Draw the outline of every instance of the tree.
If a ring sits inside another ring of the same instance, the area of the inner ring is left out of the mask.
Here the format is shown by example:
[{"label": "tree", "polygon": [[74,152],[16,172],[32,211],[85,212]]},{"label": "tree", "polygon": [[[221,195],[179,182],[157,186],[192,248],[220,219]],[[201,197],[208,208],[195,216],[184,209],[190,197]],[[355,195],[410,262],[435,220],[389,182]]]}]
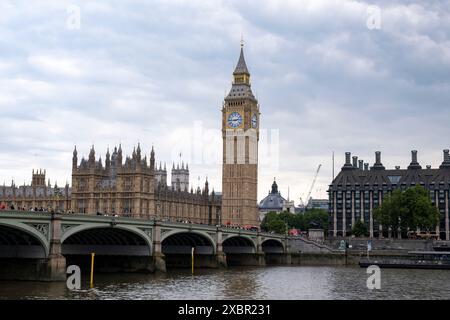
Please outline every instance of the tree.
[{"label": "tree", "polygon": [[433,204],[430,198],[429,193],[424,187],[417,185],[414,187],[410,188],[404,192],[404,202],[407,209],[407,215],[408,227],[413,230],[419,228],[422,230],[429,230],[434,229],[439,222],[439,211]]},{"label": "tree", "polygon": [[357,237],[368,236],[369,234],[367,226],[360,220],[358,220],[354,225],[352,229],[352,234],[356,236]]},{"label": "tree", "polygon": [[278,216],[279,215],[275,212],[268,212],[261,223],[261,229],[264,231],[273,231],[269,228],[269,224],[273,221],[279,219]]},{"label": "tree", "polygon": [[383,200],[382,205],[374,210],[374,217],[377,222],[386,227],[390,227],[395,237],[396,235],[401,223],[405,224],[408,221],[404,218],[407,216],[407,210],[404,204],[403,194],[401,190],[396,189],[387,197]]},{"label": "tree", "polygon": [[271,212],[267,213],[263,220],[261,224],[261,229],[265,231],[272,231],[283,234],[286,232],[286,228],[293,228],[302,230],[307,231],[308,229],[315,228],[324,229],[326,235],[328,231],[328,214],[326,210],[320,209],[312,209],[303,214],[299,214],[291,213],[286,211],[281,213]]},{"label": "tree", "polygon": [[328,224],[329,218],[328,213],[326,210],[320,209],[311,209],[309,210],[303,214],[303,230],[306,230],[314,228],[315,229],[324,229],[324,233],[327,234],[328,232]]},{"label": "tree", "polygon": [[277,220],[272,220],[268,222],[268,227],[269,231],[274,231],[275,233],[282,234],[286,234],[287,230],[287,226],[285,222],[280,219],[275,219]]},{"label": "tree", "polygon": [[408,229],[416,231],[418,227],[422,230],[430,230],[436,227],[439,222],[439,210],[433,205],[428,192],[424,187],[418,185],[413,187],[412,187],[403,192],[398,189],[394,190],[392,194],[385,199],[380,207],[374,210],[374,218],[385,227],[390,227],[395,237],[399,228],[404,235]]}]

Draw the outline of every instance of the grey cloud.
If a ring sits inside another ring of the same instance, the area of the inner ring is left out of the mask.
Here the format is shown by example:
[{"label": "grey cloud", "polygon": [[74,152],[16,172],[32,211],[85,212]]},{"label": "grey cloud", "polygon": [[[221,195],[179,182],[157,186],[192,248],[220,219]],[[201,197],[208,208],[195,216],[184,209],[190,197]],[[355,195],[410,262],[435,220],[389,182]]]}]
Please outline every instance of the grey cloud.
[{"label": "grey cloud", "polygon": [[[70,177],[70,157],[74,143],[87,156],[90,144],[95,143],[98,154],[104,154],[106,147],[121,142],[129,153],[138,140],[148,150],[155,143],[158,159],[170,162],[172,151],[169,141],[176,141],[180,131],[192,129],[194,121],[201,121],[206,128],[221,128],[221,100],[231,83],[231,74],[238,55],[240,35],[244,33],[246,58],[252,75],[252,84],[261,104],[262,127],[280,129],[280,172],[260,171],[259,198],[263,198],[275,175],[284,193],[290,185],[291,197],[295,199],[307,191],[318,163],[324,164],[313,195],[323,197],[331,176],[331,151],[336,151],[336,169],[342,165],[344,151],[350,150],[372,163],[374,150],[381,149],[386,166],[405,165],[409,162],[409,150],[417,147],[424,163],[440,164],[441,149],[448,147],[450,86],[450,2],[408,1],[314,1],[299,2],[293,1],[233,1],[141,2],[135,1],[81,2],[81,30],[66,29],[67,8],[72,2],[41,1],[38,6],[28,2],[4,1],[0,5],[0,160],[0,181],[14,176],[19,181],[28,180],[32,167],[46,167],[51,178],[64,181]],[[220,167],[193,165],[192,179],[208,174],[216,190],[220,190]],[[366,9],[369,4],[379,5],[382,10],[382,30],[368,30]]]}]

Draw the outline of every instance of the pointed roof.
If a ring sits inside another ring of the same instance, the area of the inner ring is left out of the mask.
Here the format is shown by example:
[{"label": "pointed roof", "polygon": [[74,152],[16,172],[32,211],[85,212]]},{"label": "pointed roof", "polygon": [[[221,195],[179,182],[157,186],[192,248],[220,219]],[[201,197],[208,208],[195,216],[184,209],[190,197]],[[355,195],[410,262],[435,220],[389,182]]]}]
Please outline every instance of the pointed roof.
[{"label": "pointed roof", "polygon": [[245,61],[243,49],[243,45],[241,45],[241,47],[239,59],[233,74],[240,74],[245,73],[249,75],[250,75],[248,68]]},{"label": "pointed roof", "polygon": [[241,43],[241,47],[239,59],[235,69],[233,73],[234,80],[232,84],[231,90],[225,99],[236,99],[249,98],[252,100],[256,101],[256,99],[252,92],[251,88],[250,79],[250,74],[245,61],[243,49],[243,45]]}]

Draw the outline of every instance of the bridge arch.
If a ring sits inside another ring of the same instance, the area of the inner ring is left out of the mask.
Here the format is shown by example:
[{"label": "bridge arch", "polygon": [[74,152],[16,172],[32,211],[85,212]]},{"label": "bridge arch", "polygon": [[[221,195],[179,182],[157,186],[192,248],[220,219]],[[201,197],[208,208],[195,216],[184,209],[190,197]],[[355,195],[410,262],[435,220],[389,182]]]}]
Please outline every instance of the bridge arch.
[{"label": "bridge arch", "polygon": [[[11,258],[47,258],[49,253],[49,241],[44,234],[31,226],[24,223],[16,222],[6,222],[2,221],[0,224],[0,257]],[[50,232],[48,228],[46,232]],[[47,238],[51,235],[47,234]]]},{"label": "bridge arch", "polygon": [[263,253],[284,253],[285,251],[285,246],[283,242],[279,239],[267,239],[263,241],[262,241],[261,245]]},{"label": "bridge arch", "polygon": [[111,226],[111,224],[83,224],[83,225],[71,227],[61,236],[62,254],[90,254],[92,251],[99,255],[132,256],[148,256],[152,255],[152,241],[143,231],[132,227],[119,225]]},{"label": "bridge arch", "polygon": [[191,254],[192,247],[196,248],[195,249],[195,254],[206,255],[214,255],[216,252],[216,243],[214,239],[208,234],[204,232],[199,231],[185,230],[173,230],[162,235],[161,240],[161,246],[163,254]]},{"label": "bridge arch", "polygon": [[223,252],[227,254],[228,253],[232,254],[237,253],[257,253],[257,247],[255,241],[251,237],[244,235],[231,235],[226,238],[222,243]]}]

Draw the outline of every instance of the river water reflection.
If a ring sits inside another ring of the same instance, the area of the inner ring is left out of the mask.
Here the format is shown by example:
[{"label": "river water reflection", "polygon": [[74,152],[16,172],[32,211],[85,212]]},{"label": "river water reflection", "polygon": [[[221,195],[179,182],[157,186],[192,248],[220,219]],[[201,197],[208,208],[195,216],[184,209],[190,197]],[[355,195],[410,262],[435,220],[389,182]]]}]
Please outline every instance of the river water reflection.
[{"label": "river water reflection", "polygon": [[450,299],[450,270],[415,270],[381,269],[381,290],[369,290],[366,285],[367,278],[366,269],[355,267],[308,267],[300,266],[284,267],[278,266],[262,268],[231,268],[223,270],[198,270],[196,276],[191,276],[189,270],[171,270],[166,274],[111,274],[95,275],[95,289],[89,289],[86,277],[82,277],[82,291],[69,291],[64,283],[26,282],[0,281],[0,299],[165,299],[289,299],[446,299]]}]

